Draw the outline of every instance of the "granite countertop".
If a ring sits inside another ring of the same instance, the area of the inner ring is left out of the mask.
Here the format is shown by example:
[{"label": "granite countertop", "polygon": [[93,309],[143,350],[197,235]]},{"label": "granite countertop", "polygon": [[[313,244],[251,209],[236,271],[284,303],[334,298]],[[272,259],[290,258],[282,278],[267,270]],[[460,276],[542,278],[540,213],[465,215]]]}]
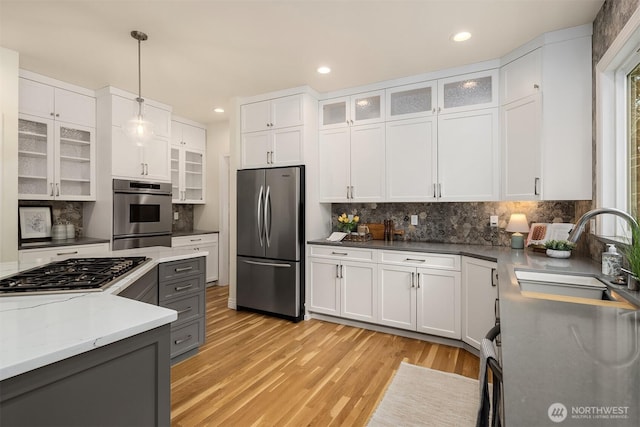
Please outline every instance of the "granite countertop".
[{"label": "granite countertop", "polygon": [[[551,420],[549,412],[563,404],[566,418],[561,425],[574,426],[637,426],[640,415],[640,311],[612,307],[528,298],[522,295],[514,272],[519,269],[595,275],[601,277],[600,264],[584,257],[574,256],[568,259],[549,258],[543,253],[500,247],[412,242],[389,242],[381,241],[332,243],[325,240],[313,240],[310,244],[376,249],[457,254],[495,261],[498,265],[504,393],[505,425],[525,425],[548,426],[557,425],[558,419]],[[636,305],[640,307],[640,292],[629,291],[624,287],[607,283],[608,286]]]},{"label": "granite countertop", "polygon": [[215,234],[220,232],[216,230],[215,231],[207,230],[201,230],[193,229],[195,230],[187,231],[175,231],[172,233],[172,237],[176,237],[189,236],[205,234]]},{"label": "granite countertop", "polygon": [[35,249],[44,249],[48,248],[69,246],[78,245],[84,245],[106,243],[110,243],[109,239],[94,238],[88,237],[79,237],[74,239],[52,240],[40,242],[23,242],[18,245],[18,250]]},{"label": "granite countertop", "polygon": [[[101,257],[118,256],[146,256],[151,259],[101,292],[85,292],[43,295],[9,296],[0,297],[0,376],[0,381],[20,374],[169,323],[177,319],[177,313],[172,310],[116,296],[159,263],[183,259],[207,256],[207,252],[197,252],[173,248],[153,247],[101,253],[97,255]],[[47,259],[38,262],[22,263],[0,263],[0,277],[47,263]]]}]

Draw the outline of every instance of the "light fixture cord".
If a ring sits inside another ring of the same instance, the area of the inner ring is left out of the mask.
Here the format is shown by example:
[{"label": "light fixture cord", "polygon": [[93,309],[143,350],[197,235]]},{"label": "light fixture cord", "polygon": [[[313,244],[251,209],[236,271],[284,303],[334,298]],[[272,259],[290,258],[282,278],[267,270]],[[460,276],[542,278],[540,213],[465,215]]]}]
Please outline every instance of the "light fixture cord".
[{"label": "light fixture cord", "polygon": [[142,104],[143,100],[141,97],[141,41],[138,37],[138,76],[139,90],[138,97],[137,101],[139,106],[139,111],[138,115],[140,120],[142,117]]}]

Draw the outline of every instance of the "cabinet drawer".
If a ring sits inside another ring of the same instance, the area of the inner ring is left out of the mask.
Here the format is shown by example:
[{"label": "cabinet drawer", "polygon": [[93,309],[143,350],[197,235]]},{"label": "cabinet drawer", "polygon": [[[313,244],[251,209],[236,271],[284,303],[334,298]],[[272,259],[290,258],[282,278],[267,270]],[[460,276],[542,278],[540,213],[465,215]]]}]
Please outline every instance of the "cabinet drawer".
[{"label": "cabinet drawer", "polygon": [[165,307],[164,301],[175,298],[188,295],[197,291],[202,291],[205,285],[204,274],[199,274],[191,277],[169,282],[160,283],[159,288],[159,300],[161,305]]},{"label": "cabinet drawer", "polygon": [[212,233],[210,234],[206,234],[186,236],[174,237],[172,239],[172,247],[177,247],[199,245],[208,244],[218,242],[218,233]]},{"label": "cabinet drawer", "polygon": [[199,318],[204,314],[205,310],[204,294],[201,292],[187,297],[174,300],[172,300],[163,304],[164,307],[178,311],[178,318],[171,325],[179,325]]},{"label": "cabinet drawer", "polygon": [[204,320],[201,319],[177,328],[172,328],[171,335],[171,358],[198,347],[204,340]]},{"label": "cabinet drawer", "polygon": [[34,261],[38,259],[47,259],[50,261],[57,261],[65,259],[91,255],[92,256],[106,256],[109,250],[109,243],[101,243],[99,244],[76,245],[70,246],[61,246],[53,248],[41,249],[37,249],[19,250],[19,262],[25,262]]},{"label": "cabinet drawer", "polygon": [[313,256],[326,258],[341,259],[364,261],[375,261],[374,250],[351,248],[347,248],[331,246],[310,246],[310,256]]},{"label": "cabinet drawer", "polygon": [[419,267],[460,271],[461,260],[459,255],[437,254],[413,252],[389,251],[380,251],[379,258],[380,263]]},{"label": "cabinet drawer", "polygon": [[199,258],[194,258],[164,263],[159,265],[159,282],[161,283],[192,275],[204,274],[205,270],[205,264],[204,257],[197,257]]}]

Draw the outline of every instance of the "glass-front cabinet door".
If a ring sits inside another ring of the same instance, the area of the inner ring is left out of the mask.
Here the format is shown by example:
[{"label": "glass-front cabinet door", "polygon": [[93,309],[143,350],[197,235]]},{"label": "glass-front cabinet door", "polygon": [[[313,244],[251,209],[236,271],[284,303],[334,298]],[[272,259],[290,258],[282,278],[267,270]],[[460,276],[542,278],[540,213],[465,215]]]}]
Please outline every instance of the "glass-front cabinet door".
[{"label": "glass-front cabinet door", "polygon": [[55,126],[56,138],[56,154],[55,159],[56,163],[55,174],[57,178],[55,198],[67,200],[90,200],[94,192],[95,182],[93,178],[94,174],[94,167],[95,149],[93,129],[80,126],[56,122]]},{"label": "glass-front cabinet door", "polygon": [[386,113],[387,121],[394,120],[430,116],[436,113],[436,99],[437,85],[435,81],[431,81],[391,88],[386,90]]},{"label": "glass-front cabinet door", "polygon": [[204,203],[204,156],[202,152],[184,150],[184,200],[190,203]]},{"label": "glass-front cabinet door", "polygon": [[438,113],[449,113],[495,107],[498,106],[498,96],[499,90],[498,83],[498,69],[468,74],[438,80]]},{"label": "glass-front cabinet door", "polygon": [[180,188],[180,147],[171,146],[171,153],[170,168],[172,187],[172,203],[180,203],[182,195]]},{"label": "glass-front cabinet door", "polygon": [[353,125],[369,124],[384,121],[384,91],[377,91],[352,96],[350,102],[350,124]]},{"label": "glass-front cabinet door", "polygon": [[49,120],[26,115],[20,115],[18,130],[18,198],[23,199],[42,200],[53,199],[55,194],[55,186],[53,172],[54,141],[53,136],[53,120]]},{"label": "glass-front cabinet door", "polygon": [[348,116],[349,112],[348,108],[349,104],[349,97],[332,99],[319,102],[320,116],[320,127],[323,129],[327,129],[339,127],[344,127],[348,126]]}]

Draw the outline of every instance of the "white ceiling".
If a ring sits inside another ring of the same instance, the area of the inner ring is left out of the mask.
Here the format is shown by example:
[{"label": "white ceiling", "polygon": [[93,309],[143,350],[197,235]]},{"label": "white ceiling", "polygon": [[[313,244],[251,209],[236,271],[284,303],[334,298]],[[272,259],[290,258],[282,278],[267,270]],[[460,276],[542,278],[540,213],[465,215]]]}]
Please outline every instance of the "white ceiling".
[{"label": "white ceiling", "polygon": [[[254,95],[307,84],[320,93],[497,58],[544,32],[592,22],[605,0],[428,0],[416,1],[300,0],[296,1],[138,0],[0,0],[0,45],[19,52],[21,67],[50,77],[92,89],[110,85],[137,93],[137,42],[128,34],[134,29],[146,32],[150,38],[142,44],[142,96],[172,105],[176,114],[204,123],[228,119],[228,112],[218,116],[211,109],[218,105],[229,111],[232,97]],[[473,39],[462,44],[455,44],[448,38],[461,29],[473,32]],[[321,64],[330,65],[333,71],[328,75],[318,75],[315,70]]]}]

